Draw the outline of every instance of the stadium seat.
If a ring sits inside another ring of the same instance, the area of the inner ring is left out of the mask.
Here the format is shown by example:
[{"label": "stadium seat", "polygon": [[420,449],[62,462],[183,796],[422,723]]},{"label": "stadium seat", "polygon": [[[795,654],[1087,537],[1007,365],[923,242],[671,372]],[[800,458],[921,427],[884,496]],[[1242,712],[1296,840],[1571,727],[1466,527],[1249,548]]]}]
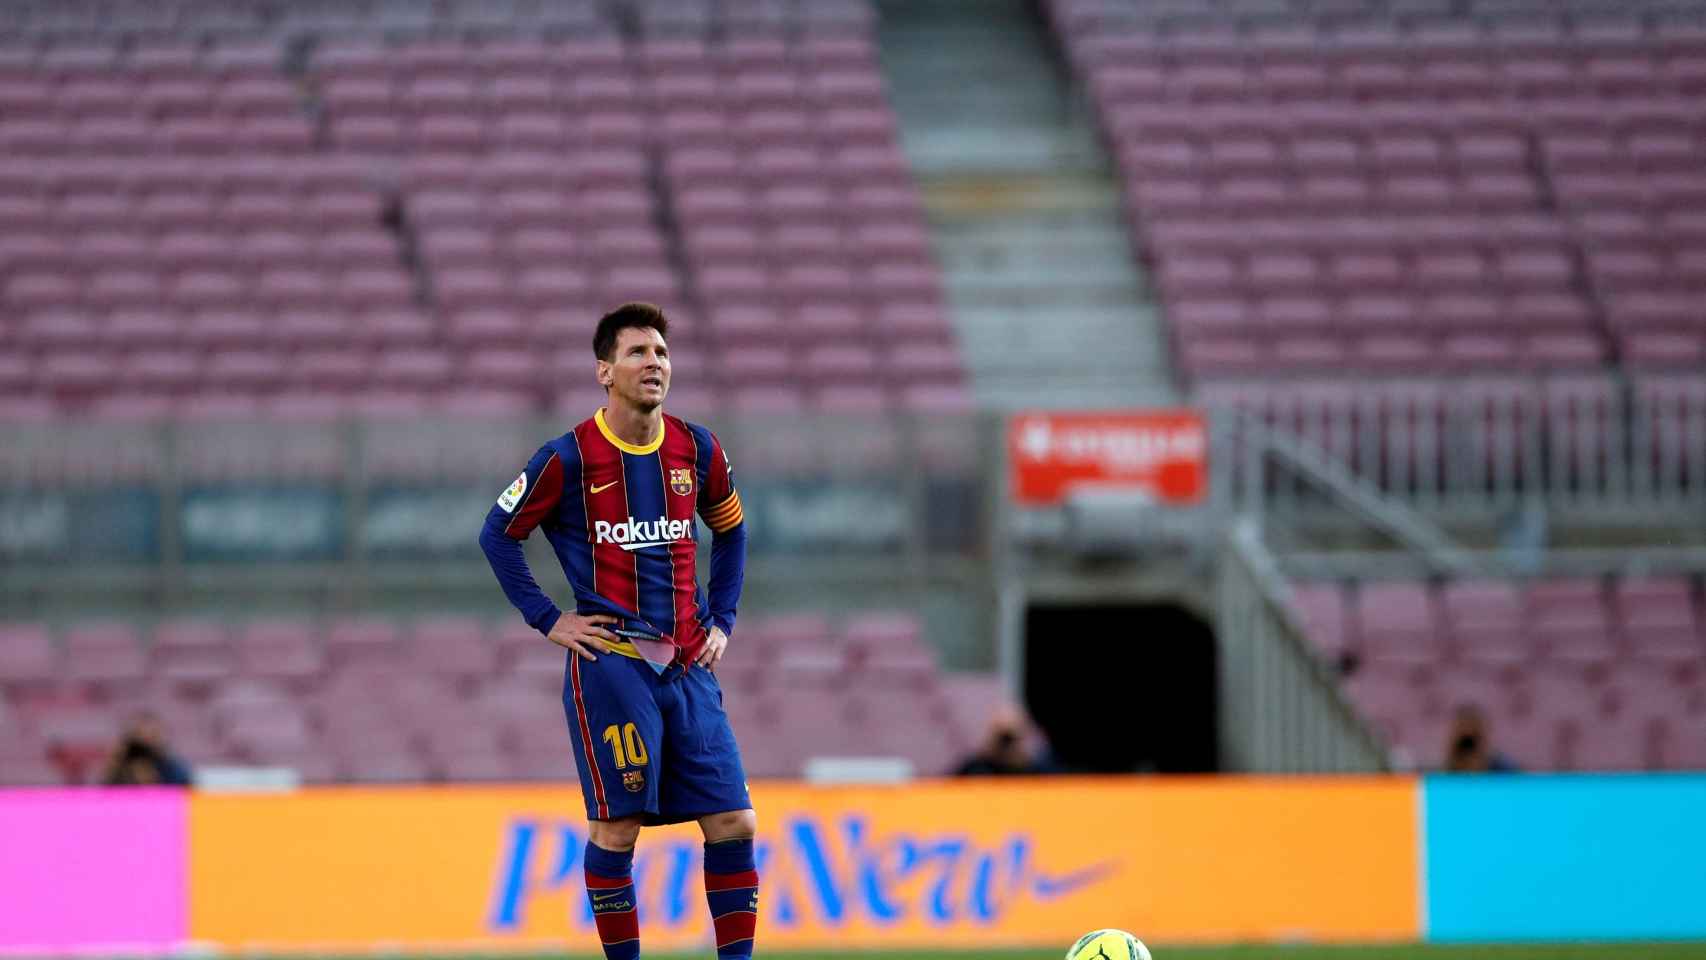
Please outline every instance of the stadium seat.
[{"label": "stadium seat", "polygon": [[13,622],[0,627],[0,683],[14,687],[24,683],[51,680],[58,675],[60,658],[47,630],[39,624]]}]

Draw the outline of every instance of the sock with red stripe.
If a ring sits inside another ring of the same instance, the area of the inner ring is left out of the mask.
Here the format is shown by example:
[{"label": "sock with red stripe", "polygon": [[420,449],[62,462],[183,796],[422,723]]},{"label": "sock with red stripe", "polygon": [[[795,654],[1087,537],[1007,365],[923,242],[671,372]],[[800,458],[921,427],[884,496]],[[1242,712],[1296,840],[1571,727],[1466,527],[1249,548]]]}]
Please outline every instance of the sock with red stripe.
[{"label": "sock with red stripe", "polygon": [[640,954],[640,945],[635,890],[632,879],[633,851],[612,851],[596,846],[589,840],[586,845],[583,859],[585,883],[606,960],[637,960]]},{"label": "sock with red stripe", "polygon": [[748,960],[752,957],[758,904],[758,883],[753,838],[736,838],[704,844],[705,889],[714,927],[719,960]]}]

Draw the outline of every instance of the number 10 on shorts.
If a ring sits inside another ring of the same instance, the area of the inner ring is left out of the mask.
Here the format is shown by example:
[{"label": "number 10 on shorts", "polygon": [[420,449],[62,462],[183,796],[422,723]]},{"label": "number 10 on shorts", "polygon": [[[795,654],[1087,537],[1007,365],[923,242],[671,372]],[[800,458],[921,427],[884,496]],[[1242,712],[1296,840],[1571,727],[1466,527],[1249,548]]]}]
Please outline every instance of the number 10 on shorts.
[{"label": "number 10 on shorts", "polygon": [[615,767],[620,770],[631,766],[646,766],[649,759],[645,746],[634,723],[630,722],[619,727],[613,724],[605,728],[602,735],[602,740],[610,745],[613,754]]}]

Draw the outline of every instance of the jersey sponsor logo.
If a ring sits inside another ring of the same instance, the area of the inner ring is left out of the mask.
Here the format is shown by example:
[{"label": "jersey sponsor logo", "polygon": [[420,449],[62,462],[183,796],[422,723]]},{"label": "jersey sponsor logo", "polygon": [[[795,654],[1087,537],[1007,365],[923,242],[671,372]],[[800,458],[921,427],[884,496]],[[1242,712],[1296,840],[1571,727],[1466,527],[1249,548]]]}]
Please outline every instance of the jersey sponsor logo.
[{"label": "jersey sponsor logo", "polygon": [[693,470],[689,468],[670,468],[670,489],[678,495],[687,496],[693,492]]},{"label": "jersey sponsor logo", "polygon": [[505,490],[498,498],[497,505],[507,513],[512,513],[520,502],[527,489],[528,482],[526,473],[524,470],[509,488]]},{"label": "jersey sponsor logo", "polygon": [[621,481],[612,481],[601,485],[592,485],[589,489],[591,494],[598,494],[616,485]]},{"label": "jersey sponsor logo", "polygon": [[642,521],[629,516],[627,520],[614,523],[602,520],[596,521],[594,525],[595,542],[616,544],[629,551],[658,546],[666,546],[674,542],[691,538],[693,534],[693,522],[689,520],[674,520],[661,516],[653,520]]}]

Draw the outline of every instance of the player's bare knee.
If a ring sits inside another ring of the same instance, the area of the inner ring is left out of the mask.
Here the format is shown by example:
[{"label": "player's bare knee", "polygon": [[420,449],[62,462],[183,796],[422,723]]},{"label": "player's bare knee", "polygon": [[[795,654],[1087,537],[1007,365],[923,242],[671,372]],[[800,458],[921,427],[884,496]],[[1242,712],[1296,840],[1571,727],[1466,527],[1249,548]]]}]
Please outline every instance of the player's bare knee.
[{"label": "player's bare knee", "polygon": [[755,811],[750,809],[713,814],[702,818],[699,822],[707,842],[738,838],[746,838],[755,836],[757,823]]},{"label": "player's bare knee", "polygon": [[638,817],[629,817],[603,821],[589,821],[589,838],[593,844],[604,849],[614,851],[625,851],[635,848],[642,825],[642,820]]}]

